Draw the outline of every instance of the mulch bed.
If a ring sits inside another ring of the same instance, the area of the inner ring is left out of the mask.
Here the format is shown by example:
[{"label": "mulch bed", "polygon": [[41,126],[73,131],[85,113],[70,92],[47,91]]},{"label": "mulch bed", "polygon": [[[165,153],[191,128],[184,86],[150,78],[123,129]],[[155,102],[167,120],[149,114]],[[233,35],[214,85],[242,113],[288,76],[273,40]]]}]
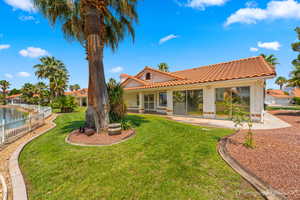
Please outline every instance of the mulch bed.
[{"label": "mulch bed", "polygon": [[83,133],[80,133],[79,130],[74,130],[68,137],[68,141],[74,144],[85,145],[110,145],[118,143],[127,139],[131,137],[135,134],[135,131],[133,130],[123,130],[121,134],[119,135],[110,135],[106,133],[98,134],[96,134],[96,133],[90,136],[87,135]]},{"label": "mulch bed", "polygon": [[246,132],[242,131],[230,137],[230,141],[226,146],[228,151],[234,159],[235,159],[244,167],[249,170],[264,181],[269,184],[275,189],[283,193],[290,200],[300,200],[300,111],[271,111],[270,113],[292,125],[291,127],[273,130],[255,130],[254,133],[255,149],[247,149],[243,144]]}]

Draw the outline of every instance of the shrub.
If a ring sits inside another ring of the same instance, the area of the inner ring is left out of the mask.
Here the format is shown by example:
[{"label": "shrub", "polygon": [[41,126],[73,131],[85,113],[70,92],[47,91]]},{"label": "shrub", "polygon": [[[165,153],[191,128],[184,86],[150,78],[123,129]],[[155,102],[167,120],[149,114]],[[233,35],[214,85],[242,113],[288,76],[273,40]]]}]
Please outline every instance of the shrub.
[{"label": "shrub", "polygon": [[109,100],[110,106],[110,110],[109,114],[110,122],[119,122],[124,118],[127,109],[123,98],[124,91],[120,83],[117,83],[114,79],[110,79],[110,80],[107,85],[108,91]]},{"label": "shrub", "polygon": [[57,97],[52,103],[52,108],[55,109],[61,109],[59,110],[63,113],[67,113],[72,112],[77,108],[76,100],[75,102],[75,97],[71,96],[59,96],[61,97]]},{"label": "shrub", "polygon": [[293,100],[294,101],[296,105],[300,105],[300,97],[294,97]]},{"label": "shrub", "polygon": [[128,130],[132,128],[132,125],[130,121],[126,120],[123,119],[121,122],[122,131],[123,130]]}]

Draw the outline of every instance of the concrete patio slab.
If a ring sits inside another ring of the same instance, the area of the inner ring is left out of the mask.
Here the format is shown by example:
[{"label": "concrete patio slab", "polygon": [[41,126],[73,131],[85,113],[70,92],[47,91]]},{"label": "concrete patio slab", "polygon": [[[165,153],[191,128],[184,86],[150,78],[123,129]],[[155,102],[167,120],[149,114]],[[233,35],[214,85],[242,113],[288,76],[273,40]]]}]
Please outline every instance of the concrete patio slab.
[{"label": "concrete patio slab", "polygon": [[[213,127],[228,128],[235,129],[235,126],[233,121],[225,120],[209,119],[199,118],[195,118],[183,116],[169,116],[167,117],[171,119],[180,122],[187,123],[195,125],[206,126]],[[277,129],[291,127],[291,125],[269,113],[267,113],[266,112],[264,120],[265,119],[263,123],[253,123],[253,130],[254,130]],[[247,126],[245,126],[241,129],[247,129]]]}]

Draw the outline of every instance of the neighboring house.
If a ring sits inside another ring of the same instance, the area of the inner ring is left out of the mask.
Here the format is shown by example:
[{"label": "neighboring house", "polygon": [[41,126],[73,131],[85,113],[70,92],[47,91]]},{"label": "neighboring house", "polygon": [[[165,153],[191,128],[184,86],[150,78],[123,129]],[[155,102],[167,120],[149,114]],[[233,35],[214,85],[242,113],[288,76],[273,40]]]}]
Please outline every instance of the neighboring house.
[{"label": "neighboring house", "polygon": [[265,103],[268,105],[273,106],[287,106],[291,105],[291,104],[293,97],[293,96],[288,94],[288,93],[281,90],[267,90],[266,95]]},{"label": "neighboring house", "polygon": [[146,66],[141,72],[134,76],[124,74],[120,75],[125,92],[124,98],[129,111],[142,113],[146,112],[173,115],[182,115],[209,118],[228,119],[232,119],[232,104],[239,105],[242,109],[251,113],[252,118],[256,121],[263,121],[264,109],[264,101],[265,81],[276,76],[275,68],[268,64],[262,56],[227,62],[201,67],[173,72],[163,72]]},{"label": "neighboring house", "polygon": [[14,104],[18,103],[22,103],[22,99],[21,98],[22,94],[14,94],[16,95],[7,96],[6,98],[8,102],[9,103]]},{"label": "neighboring house", "polygon": [[79,90],[67,92],[65,92],[65,95],[70,95],[75,97],[76,101],[77,102],[79,106],[84,107],[82,106],[87,106],[88,100],[88,89],[81,89]]}]

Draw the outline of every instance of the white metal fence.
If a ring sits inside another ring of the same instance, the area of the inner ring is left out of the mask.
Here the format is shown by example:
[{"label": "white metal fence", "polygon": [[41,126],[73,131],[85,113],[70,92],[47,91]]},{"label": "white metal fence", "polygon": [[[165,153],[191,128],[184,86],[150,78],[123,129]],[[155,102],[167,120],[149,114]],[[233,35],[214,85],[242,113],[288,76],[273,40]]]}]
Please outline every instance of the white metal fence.
[{"label": "white metal fence", "polygon": [[26,110],[30,111],[28,115],[23,115],[15,119],[13,119],[9,121],[2,120],[2,122],[0,122],[0,146],[13,141],[17,139],[27,133],[41,126],[45,123],[45,119],[51,115],[52,111],[51,107],[44,107],[36,105],[18,104],[12,104],[12,106],[22,108]]}]

